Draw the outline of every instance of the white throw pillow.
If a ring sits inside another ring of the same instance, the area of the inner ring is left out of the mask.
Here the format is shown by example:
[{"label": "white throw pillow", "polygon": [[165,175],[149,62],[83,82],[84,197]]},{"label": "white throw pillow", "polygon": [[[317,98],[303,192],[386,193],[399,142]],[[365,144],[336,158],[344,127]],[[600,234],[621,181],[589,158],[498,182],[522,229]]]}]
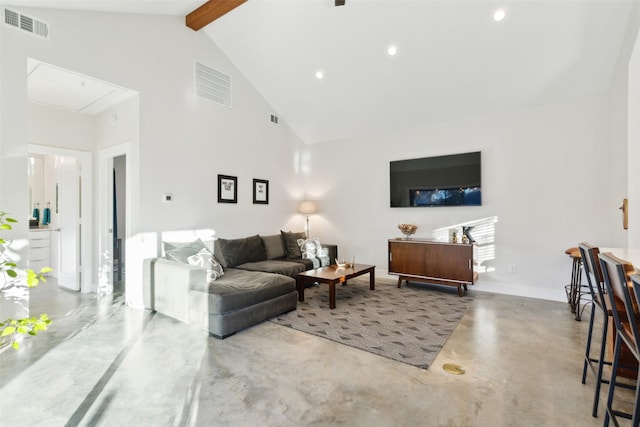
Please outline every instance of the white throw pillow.
[{"label": "white throw pillow", "polygon": [[301,239],[298,239],[297,242],[300,247],[302,257],[307,259],[325,256],[327,256],[327,250],[323,248],[318,238],[313,239],[309,239],[305,240]]},{"label": "white throw pillow", "polygon": [[196,254],[188,257],[187,261],[191,265],[198,266],[206,269],[207,273],[207,282],[210,283],[221,277],[224,273],[222,266],[219,264],[211,252],[205,248],[203,248]]},{"label": "white throw pillow", "polygon": [[186,263],[189,256],[197,254],[201,249],[206,248],[203,243],[199,238],[194,241],[190,242],[163,242],[163,246],[165,255],[165,258],[179,262]]}]

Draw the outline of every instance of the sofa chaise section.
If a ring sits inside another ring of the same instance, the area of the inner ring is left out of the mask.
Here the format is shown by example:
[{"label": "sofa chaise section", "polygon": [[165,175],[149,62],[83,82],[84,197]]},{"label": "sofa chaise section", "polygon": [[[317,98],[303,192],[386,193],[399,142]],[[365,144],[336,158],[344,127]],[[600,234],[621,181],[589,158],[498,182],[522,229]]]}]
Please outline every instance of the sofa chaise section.
[{"label": "sofa chaise section", "polygon": [[189,290],[189,322],[209,331],[213,335],[219,338],[223,338],[245,328],[277,315],[294,310],[297,303],[297,293],[294,279],[285,275],[228,268],[222,277],[211,283],[199,282]]},{"label": "sofa chaise section", "polygon": [[186,323],[194,324],[219,338],[223,338],[243,329],[272,317],[295,309],[297,302],[295,279],[279,274],[243,270],[228,268],[223,276],[208,284],[205,270],[199,267],[160,258],[144,260],[144,302],[146,307]]}]

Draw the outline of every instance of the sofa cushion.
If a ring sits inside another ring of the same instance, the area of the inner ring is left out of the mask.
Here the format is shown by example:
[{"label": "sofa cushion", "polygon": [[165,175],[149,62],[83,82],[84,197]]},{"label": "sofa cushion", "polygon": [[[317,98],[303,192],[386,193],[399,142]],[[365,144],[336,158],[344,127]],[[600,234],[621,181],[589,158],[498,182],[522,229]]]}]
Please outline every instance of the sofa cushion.
[{"label": "sofa cushion", "polygon": [[234,267],[238,265],[250,262],[262,261],[266,259],[266,255],[262,240],[259,235],[236,239],[218,239],[223,256],[226,262],[226,267]]},{"label": "sofa cushion", "polygon": [[163,246],[166,258],[172,260],[184,263],[188,263],[188,258],[193,255],[197,254],[201,250],[206,248],[200,239],[196,239],[195,241],[189,242],[163,242]]},{"label": "sofa cushion", "polygon": [[223,268],[227,268],[227,264],[223,254],[222,251],[220,244],[220,239],[215,239],[213,243],[214,248],[213,252],[215,257],[219,263],[220,263]]},{"label": "sofa cushion", "polygon": [[222,266],[218,263],[213,255],[207,248],[202,248],[197,254],[190,256],[187,260],[189,264],[205,268],[207,272],[206,276],[207,278],[207,282],[211,282],[214,281],[223,275],[224,273]]},{"label": "sofa cushion", "polygon": [[299,246],[297,240],[301,239],[305,240],[306,236],[304,232],[286,232],[281,230],[281,235],[283,240],[286,253],[286,257],[291,259],[294,258],[301,258],[302,254]]},{"label": "sofa cushion", "polygon": [[217,239],[208,239],[206,240],[202,240],[203,245],[213,254],[215,255],[215,243]]},{"label": "sofa cushion", "polygon": [[298,259],[288,259],[287,261],[298,263],[304,266],[304,271],[316,268],[314,265],[313,259],[304,258],[300,258]]},{"label": "sofa cushion", "polygon": [[[283,275],[229,268],[225,271],[225,275],[210,284],[205,282],[193,284],[189,293],[189,309],[199,312],[207,312],[212,314],[230,312],[269,300],[296,291],[295,279]],[[205,299],[203,293],[207,294]]]},{"label": "sofa cushion", "polygon": [[286,255],[281,234],[276,235],[261,236],[265,250],[266,254],[266,259],[269,260],[285,258]]},{"label": "sofa cushion", "polygon": [[270,273],[280,274],[292,277],[294,277],[299,273],[305,271],[305,266],[302,264],[294,261],[274,260],[267,260],[258,262],[244,263],[235,267],[238,269],[253,271],[260,271]]}]

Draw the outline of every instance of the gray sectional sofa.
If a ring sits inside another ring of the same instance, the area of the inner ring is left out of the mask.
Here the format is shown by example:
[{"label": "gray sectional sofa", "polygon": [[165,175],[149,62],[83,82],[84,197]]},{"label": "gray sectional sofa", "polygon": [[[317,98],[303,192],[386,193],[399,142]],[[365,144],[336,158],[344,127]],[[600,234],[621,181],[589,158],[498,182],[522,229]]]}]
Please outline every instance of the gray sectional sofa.
[{"label": "gray sectional sofa", "polygon": [[[224,338],[240,330],[296,308],[297,296],[295,277],[300,272],[328,264],[337,257],[337,246],[304,239],[304,233],[282,232],[278,235],[262,236],[257,235],[239,239],[174,243],[164,242],[164,257],[144,260],[144,302],[146,307],[187,323],[194,324],[218,338]],[[187,261],[194,253],[214,253],[213,266],[192,265]]]}]

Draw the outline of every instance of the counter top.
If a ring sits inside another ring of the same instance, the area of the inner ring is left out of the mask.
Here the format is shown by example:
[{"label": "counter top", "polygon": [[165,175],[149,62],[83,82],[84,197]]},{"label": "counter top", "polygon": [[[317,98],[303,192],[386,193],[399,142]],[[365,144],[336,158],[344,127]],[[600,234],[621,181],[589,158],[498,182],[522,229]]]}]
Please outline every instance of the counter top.
[{"label": "counter top", "polygon": [[640,274],[640,249],[626,248],[609,248],[603,247],[599,249],[600,253],[605,253],[609,252],[614,254],[617,257],[623,260],[628,261],[632,263],[635,269],[636,274]]}]

